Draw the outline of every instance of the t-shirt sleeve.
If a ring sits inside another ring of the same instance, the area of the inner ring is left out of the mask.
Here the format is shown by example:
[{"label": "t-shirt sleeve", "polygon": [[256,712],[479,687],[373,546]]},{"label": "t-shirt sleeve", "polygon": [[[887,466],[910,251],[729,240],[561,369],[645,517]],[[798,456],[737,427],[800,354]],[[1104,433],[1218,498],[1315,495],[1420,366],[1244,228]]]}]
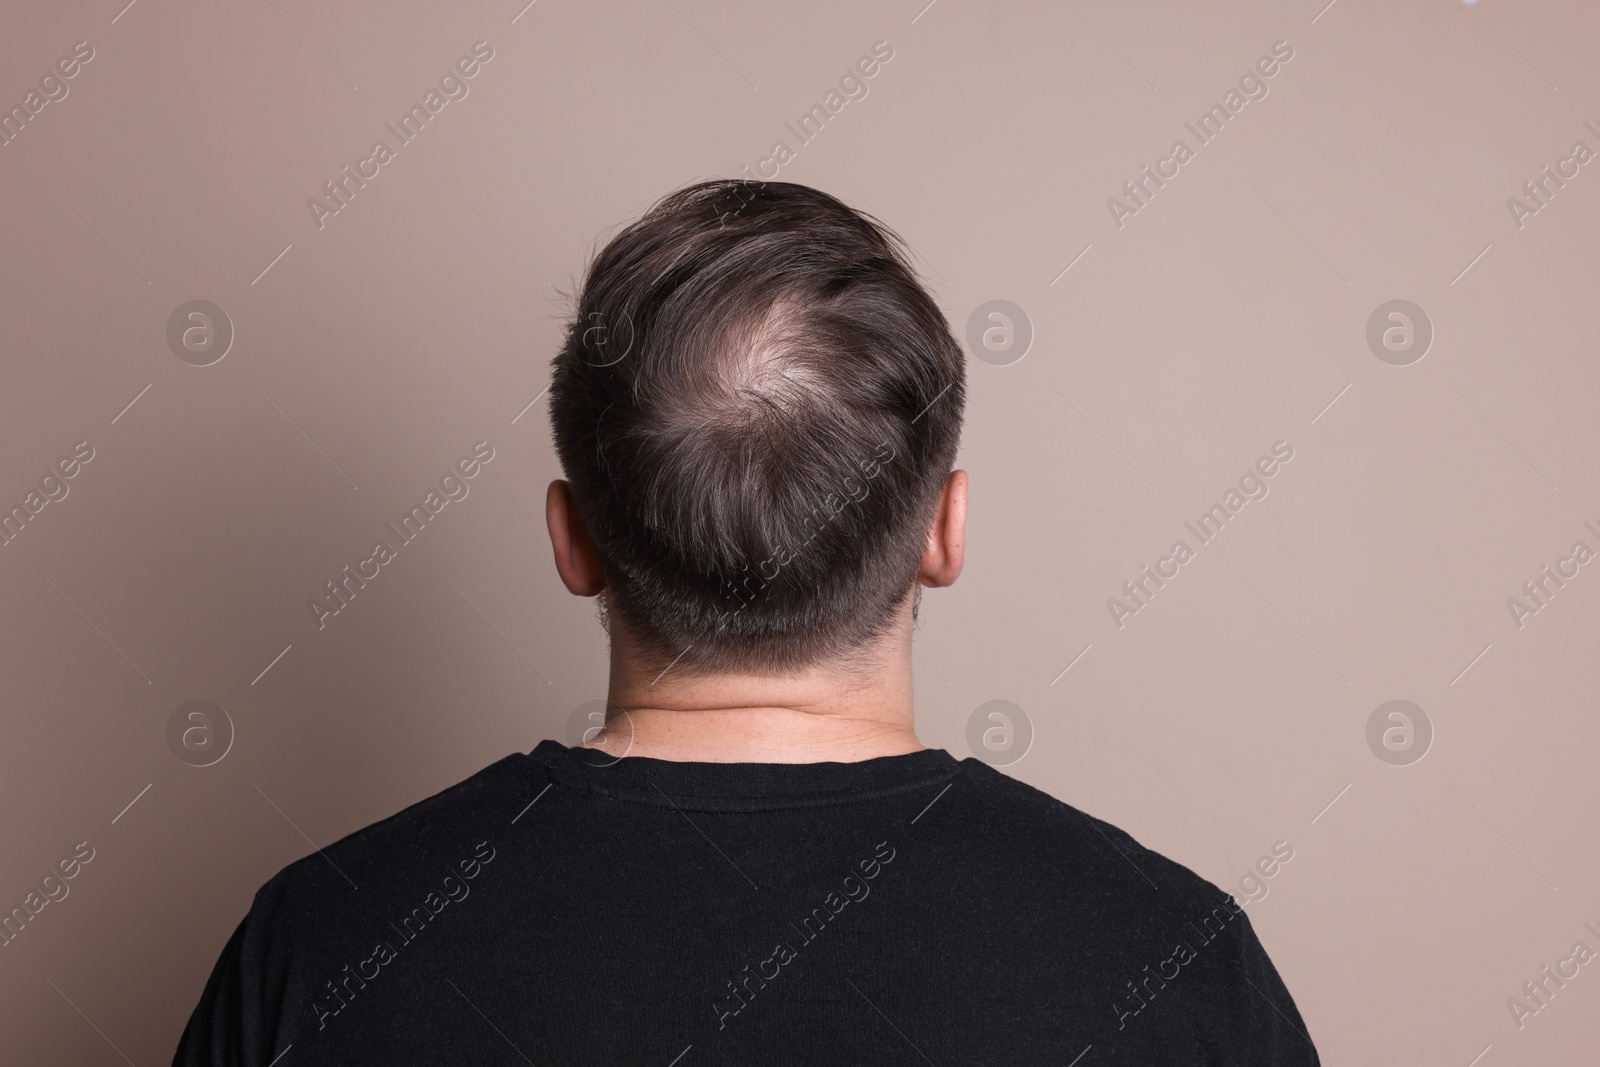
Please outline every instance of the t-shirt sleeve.
[{"label": "t-shirt sleeve", "polygon": [[275,904],[285,876],[280,875],[259,891],[248,914],[241,920],[219,955],[198,1002],[181,1037],[172,1067],[269,1067],[281,1051],[275,1048],[283,989],[282,961],[273,942]]},{"label": "t-shirt sleeve", "polygon": [[239,1039],[241,1007],[241,964],[242,946],[249,920],[248,916],[238,924],[219,956],[181,1038],[173,1062],[173,1067],[202,1067],[243,1065],[244,1061]]},{"label": "t-shirt sleeve", "polygon": [[1239,1067],[1303,1067],[1315,1067],[1321,1063],[1308,1030],[1287,989],[1247,917],[1241,909],[1232,931],[1234,942],[1226,981],[1236,986],[1227,1000],[1233,1010],[1218,1013],[1219,1020],[1225,1020],[1223,1032],[1219,1034],[1218,1062]]}]

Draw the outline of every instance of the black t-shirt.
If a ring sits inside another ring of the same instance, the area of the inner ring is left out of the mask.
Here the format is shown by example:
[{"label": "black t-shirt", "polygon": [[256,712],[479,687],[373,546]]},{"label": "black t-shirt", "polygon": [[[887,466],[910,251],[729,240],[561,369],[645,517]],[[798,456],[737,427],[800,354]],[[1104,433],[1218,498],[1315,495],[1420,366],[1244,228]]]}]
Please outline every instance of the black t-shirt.
[{"label": "black t-shirt", "polygon": [[533,753],[510,755],[457,785],[288,866],[264,885],[222,952],[184,1034],[174,1064],[300,1067],[316,1064],[641,1064],[664,1067],[716,1064],[1100,1065],[1319,1063],[1303,1021],[1243,912],[1223,891],[1119,830],[983,764],[935,749],[850,763],[720,764],[621,758],[545,740]]}]

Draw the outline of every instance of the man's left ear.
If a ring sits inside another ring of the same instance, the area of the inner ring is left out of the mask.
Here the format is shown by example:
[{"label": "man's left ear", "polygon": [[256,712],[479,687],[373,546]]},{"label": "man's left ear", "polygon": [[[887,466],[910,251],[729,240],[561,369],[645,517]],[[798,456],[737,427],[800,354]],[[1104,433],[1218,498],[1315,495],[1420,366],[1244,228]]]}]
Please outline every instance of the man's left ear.
[{"label": "man's left ear", "polygon": [[917,578],[920,584],[933,588],[949,586],[960,576],[964,561],[964,545],[968,482],[967,471],[955,470],[946,480],[928,537]]}]

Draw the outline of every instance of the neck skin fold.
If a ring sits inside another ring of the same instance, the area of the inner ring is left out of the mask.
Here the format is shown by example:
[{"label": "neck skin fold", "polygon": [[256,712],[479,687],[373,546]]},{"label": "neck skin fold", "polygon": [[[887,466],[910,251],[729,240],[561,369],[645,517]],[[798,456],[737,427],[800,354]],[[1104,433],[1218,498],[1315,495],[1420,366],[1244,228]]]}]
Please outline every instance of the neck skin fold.
[{"label": "neck skin fold", "polygon": [[924,750],[914,730],[912,670],[912,596],[905,597],[890,628],[867,652],[864,663],[849,670],[837,665],[820,665],[782,676],[739,674],[695,675],[643,664],[633,655],[624,628],[613,625],[606,728],[583,746],[618,756],[647,757],[675,761],[784,763],[851,762]]}]

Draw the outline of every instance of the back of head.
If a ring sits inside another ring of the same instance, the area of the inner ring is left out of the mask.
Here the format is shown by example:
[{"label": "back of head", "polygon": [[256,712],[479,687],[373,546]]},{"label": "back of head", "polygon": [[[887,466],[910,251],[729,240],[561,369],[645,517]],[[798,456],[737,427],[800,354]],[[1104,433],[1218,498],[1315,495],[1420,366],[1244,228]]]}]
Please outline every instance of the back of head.
[{"label": "back of head", "polygon": [[912,588],[944,481],[955,459],[965,395],[964,359],[943,315],[918,281],[900,241],[890,230],[825,193],[797,184],[713,180],[672,193],[609,242],[591,265],[552,372],[551,415],[557,451],[607,579],[606,610],[612,628],[622,627],[642,655],[676,670],[779,672],[828,661],[845,661],[884,631]]}]

